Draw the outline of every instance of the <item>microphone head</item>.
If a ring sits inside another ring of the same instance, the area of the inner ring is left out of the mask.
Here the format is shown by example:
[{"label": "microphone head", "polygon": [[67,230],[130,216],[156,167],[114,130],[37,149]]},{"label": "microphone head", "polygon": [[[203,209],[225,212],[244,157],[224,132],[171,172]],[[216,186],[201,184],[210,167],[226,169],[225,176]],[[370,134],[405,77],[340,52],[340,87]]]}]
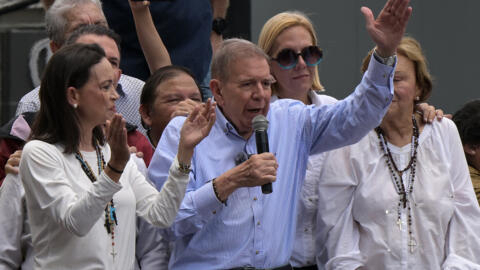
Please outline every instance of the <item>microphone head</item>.
[{"label": "microphone head", "polygon": [[260,114],[260,115],[255,116],[252,120],[252,126],[255,131],[266,130],[268,129],[268,125],[269,123],[265,116]]}]

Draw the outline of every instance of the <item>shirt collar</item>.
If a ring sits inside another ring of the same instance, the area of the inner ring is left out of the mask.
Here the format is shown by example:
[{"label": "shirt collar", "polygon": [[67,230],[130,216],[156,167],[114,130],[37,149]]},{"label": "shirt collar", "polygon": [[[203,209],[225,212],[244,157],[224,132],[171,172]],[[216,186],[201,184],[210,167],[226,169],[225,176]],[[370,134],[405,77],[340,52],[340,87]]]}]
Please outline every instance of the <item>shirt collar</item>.
[{"label": "shirt collar", "polygon": [[240,136],[237,132],[233,125],[232,125],[224,115],[219,106],[216,106],[216,120],[222,130],[224,134],[229,135],[227,134],[231,133],[235,135]]}]

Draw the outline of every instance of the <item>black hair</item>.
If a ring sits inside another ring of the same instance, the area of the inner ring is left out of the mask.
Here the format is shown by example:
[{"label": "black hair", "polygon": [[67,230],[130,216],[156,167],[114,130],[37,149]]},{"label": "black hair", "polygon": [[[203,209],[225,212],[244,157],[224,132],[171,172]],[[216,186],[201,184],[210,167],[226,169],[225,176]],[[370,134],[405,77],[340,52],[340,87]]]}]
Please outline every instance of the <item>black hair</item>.
[{"label": "black hair", "polygon": [[[31,139],[38,139],[52,144],[59,143],[64,144],[64,153],[72,153],[78,151],[78,147],[80,142],[80,135],[79,120],[77,112],[69,103],[67,99],[67,91],[68,87],[80,88],[86,84],[90,76],[90,71],[93,66],[99,63],[105,56],[104,50],[99,46],[95,44],[74,44],[64,46],[53,55],[47,65],[42,79],[39,94],[41,106],[32,128]],[[96,126],[93,131],[93,139],[104,145],[105,141],[101,126]]]},{"label": "black hair", "polygon": [[476,99],[467,103],[459,110],[454,114],[452,119],[455,123],[459,132],[462,142],[464,145],[468,144],[474,146],[480,145],[480,99]]}]

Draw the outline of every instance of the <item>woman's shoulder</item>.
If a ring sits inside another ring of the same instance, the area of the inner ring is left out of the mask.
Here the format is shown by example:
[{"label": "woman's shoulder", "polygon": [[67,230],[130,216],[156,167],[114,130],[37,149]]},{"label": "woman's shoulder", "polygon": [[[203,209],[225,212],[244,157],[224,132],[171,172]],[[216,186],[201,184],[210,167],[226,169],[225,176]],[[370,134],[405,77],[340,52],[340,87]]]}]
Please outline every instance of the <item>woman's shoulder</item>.
[{"label": "woman's shoulder", "polygon": [[61,145],[53,144],[48,143],[40,140],[31,140],[27,142],[23,148],[23,153],[33,152],[38,151],[57,152],[63,152],[63,148]]},{"label": "woman's shoulder", "polygon": [[458,134],[458,132],[455,124],[452,120],[445,117],[440,120],[435,119],[431,124],[426,124],[425,127],[428,128],[432,129],[433,133],[438,133],[443,135],[454,134]]}]

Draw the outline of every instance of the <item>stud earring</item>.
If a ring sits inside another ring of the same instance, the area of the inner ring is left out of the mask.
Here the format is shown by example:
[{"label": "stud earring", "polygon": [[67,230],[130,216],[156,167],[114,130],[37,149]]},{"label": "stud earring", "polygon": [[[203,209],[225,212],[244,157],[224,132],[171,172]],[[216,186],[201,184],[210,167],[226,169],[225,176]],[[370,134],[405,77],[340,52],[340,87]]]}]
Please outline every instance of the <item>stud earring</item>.
[{"label": "stud earring", "polygon": [[74,103],[74,104],[71,105],[74,107],[72,108],[77,109],[78,105],[79,104]]},{"label": "stud earring", "polygon": [[416,101],[419,101],[420,99],[419,95],[418,97],[417,95],[415,98]]}]

